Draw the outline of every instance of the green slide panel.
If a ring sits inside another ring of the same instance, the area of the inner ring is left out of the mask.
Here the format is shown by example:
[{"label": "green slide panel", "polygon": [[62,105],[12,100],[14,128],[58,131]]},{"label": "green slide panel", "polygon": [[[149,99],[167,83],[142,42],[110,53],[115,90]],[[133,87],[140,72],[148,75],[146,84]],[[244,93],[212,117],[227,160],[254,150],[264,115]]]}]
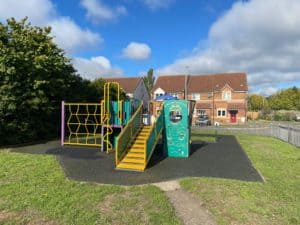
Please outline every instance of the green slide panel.
[{"label": "green slide panel", "polygon": [[189,157],[190,151],[190,146],[189,142],[190,138],[190,129],[188,113],[188,100],[169,100],[164,102],[164,114],[165,128],[164,143],[164,147],[165,155],[169,157]]}]

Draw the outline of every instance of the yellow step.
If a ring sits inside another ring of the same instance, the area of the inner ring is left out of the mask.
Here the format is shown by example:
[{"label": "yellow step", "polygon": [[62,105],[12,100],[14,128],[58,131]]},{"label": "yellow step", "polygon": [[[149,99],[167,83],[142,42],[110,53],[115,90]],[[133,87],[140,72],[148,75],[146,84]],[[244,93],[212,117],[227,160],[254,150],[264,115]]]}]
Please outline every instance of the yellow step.
[{"label": "yellow step", "polygon": [[147,131],[144,130],[138,133],[140,134],[137,135],[148,135],[152,132],[149,130],[150,131],[146,130]]},{"label": "yellow step", "polygon": [[141,129],[144,130],[149,130],[153,127],[149,126],[145,126]]},{"label": "yellow step", "polygon": [[136,138],[137,141],[137,139],[142,140],[146,140],[147,138],[147,137],[140,135],[139,134]]},{"label": "yellow step", "polygon": [[143,144],[133,144],[131,147],[131,149],[144,149],[145,145]]},{"label": "yellow step", "polygon": [[142,148],[130,148],[129,152],[134,153],[143,153],[146,151]]},{"label": "yellow step", "polygon": [[131,141],[131,145],[133,145],[138,144],[136,145],[144,146],[144,145],[147,140],[148,139],[134,139]]},{"label": "yellow step", "polygon": [[139,145],[146,144],[144,143],[148,140],[144,139],[135,139],[133,143],[134,144],[141,144]]},{"label": "yellow step", "polygon": [[144,129],[140,130],[140,132],[145,132],[149,133],[151,129]]},{"label": "yellow step", "polygon": [[143,158],[144,154],[142,153],[132,152],[128,152],[126,156],[126,157],[139,158]]},{"label": "yellow step", "polygon": [[141,140],[135,139],[133,145],[136,145],[134,144],[139,145],[144,145],[146,142],[146,140]]},{"label": "yellow step", "polygon": [[143,143],[136,143],[135,140],[132,144],[132,147],[135,146],[140,148],[145,146],[145,145],[144,141]]},{"label": "yellow step", "polygon": [[139,142],[143,143],[148,140],[146,139],[148,138],[139,137],[138,136],[135,140],[135,142]]},{"label": "yellow step", "polygon": [[145,162],[146,161],[142,158],[137,158],[127,157],[127,156],[120,162],[125,163],[135,163],[144,164]]},{"label": "yellow step", "polygon": [[117,165],[117,169],[124,169],[129,170],[140,171],[144,171],[145,167],[145,165],[144,164],[130,163],[125,163],[121,162]]}]

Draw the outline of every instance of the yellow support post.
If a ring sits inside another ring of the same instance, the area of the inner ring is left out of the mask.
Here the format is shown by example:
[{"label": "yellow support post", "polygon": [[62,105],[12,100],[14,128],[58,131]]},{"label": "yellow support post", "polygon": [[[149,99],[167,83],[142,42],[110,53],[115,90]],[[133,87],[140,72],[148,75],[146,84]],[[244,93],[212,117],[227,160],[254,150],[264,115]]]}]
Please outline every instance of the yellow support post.
[{"label": "yellow support post", "polygon": [[106,130],[106,132],[103,137],[105,142],[106,142],[106,151],[107,153],[112,150],[112,145],[110,142],[110,134],[114,133],[110,124],[111,113],[110,110],[110,91],[111,85],[116,85],[117,89],[117,96],[118,112],[118,116],[121,126],[122,124],[122,103],[120,100],[120,87],[119,83],[115,82],[108,82],[104,84],[104,90],[103,109],[103,124],[105,124]]}]

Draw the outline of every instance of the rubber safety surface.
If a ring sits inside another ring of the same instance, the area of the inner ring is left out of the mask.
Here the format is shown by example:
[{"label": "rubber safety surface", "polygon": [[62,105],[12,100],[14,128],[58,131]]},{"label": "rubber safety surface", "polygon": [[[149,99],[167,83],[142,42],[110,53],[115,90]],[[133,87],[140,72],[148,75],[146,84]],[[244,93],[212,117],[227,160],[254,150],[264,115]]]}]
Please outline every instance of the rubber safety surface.
[{"label": "rubber safety surface", "polygon": [[114,153],[107,154],[101,152],[97,148],[68,147],[30,151],[25,153],[50,154],[55,155],[69,178],[80,181],[96,182],[106,184],[133,185],[153,183],[188,177],[213,177],[233,179],[248,181],[263,181],[259,173],[254,167],[244,151],[236,140],[234,136],[221,136],[216,143],[212,143],[194,142],[191,147],[192,153],[189,158],[169,158],[163,157],[160,144],[157,146],[149,164],[145,172],[120,171],[115,169],[114,158]]}]

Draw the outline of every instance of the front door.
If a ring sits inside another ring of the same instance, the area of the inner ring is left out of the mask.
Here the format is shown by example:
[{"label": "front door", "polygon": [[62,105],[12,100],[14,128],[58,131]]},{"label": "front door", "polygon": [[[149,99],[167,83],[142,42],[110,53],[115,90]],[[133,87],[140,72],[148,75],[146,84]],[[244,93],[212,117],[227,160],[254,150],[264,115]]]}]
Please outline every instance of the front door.
[{"label": "front door", "polygon": [[230,123],[236,123],[237,122],[237,118],[236,117],[237,111],[230,111]]}]

